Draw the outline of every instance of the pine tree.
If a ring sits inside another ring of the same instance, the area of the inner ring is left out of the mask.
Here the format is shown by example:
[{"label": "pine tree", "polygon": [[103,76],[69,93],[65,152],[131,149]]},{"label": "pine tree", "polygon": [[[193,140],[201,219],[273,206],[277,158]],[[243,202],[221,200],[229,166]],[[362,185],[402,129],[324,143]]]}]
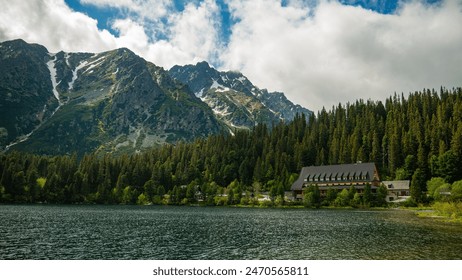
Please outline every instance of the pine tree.
[{"label": "pine tree", "polygon": [[372,199],[372,191],[371,186],[370,184],[366,184],[366,185],[363,192],[362,200],[365,207],[369,207],[371,205]]},{"label": "pine tree", "polygon": [[410,189],[410,193],[411,197],[415,202],[420,203],[424,202],[425,200],[425,196],[426,180],[425,175],[422,170],[419,168],[413,173]]}]

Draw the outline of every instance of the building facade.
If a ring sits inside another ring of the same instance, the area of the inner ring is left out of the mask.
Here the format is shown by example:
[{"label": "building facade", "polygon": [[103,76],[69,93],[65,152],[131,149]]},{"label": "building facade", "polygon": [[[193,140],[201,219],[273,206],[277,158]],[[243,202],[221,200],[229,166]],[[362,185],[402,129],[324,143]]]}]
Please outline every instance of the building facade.
[{"label": "building facade", "polygon": [[359,163],[352,164],[343,164],[335,165],[317,166],[303,167],[298,178],[291,187],[295,200],[301,200],[303,197],[303,189],[312,185],[318,187],[322,196],[326,195],[328,190],[333,188],[339,191],[343,189],[348,189],[352,186],[354,186],[358,193],[362,193],[365,186],[369,184],[371,187],[372,192],[375,192],[378,186],[380,186],[380,179],[375,163]]},{"label": "building facade", "polygon": [[389,202],[400,202],[405,200],[409,198],[410,194],[410,181],[408,180],[400,180],[398,181],[385,181],[381,182],[387,187],[387,194],[386,201]]}]

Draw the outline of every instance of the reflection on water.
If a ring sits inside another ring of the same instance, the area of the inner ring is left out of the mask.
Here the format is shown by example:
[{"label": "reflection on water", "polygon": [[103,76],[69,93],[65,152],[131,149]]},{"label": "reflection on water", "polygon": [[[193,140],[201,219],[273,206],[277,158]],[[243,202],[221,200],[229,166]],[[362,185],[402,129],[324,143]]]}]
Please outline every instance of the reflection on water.
[{"label": "reflection on water", "polygon": [[138,206],[93,206],[1,205],[0,210],[0,259],[462,259],[462,226],[431,219],[419,218],[407,211],[376,211],[230,208]]}]

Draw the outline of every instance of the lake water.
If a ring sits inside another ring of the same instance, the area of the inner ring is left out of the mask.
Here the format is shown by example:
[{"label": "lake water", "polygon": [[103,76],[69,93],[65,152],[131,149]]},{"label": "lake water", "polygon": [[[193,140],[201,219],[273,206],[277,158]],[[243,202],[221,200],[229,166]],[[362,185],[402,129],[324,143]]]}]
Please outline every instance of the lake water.
[{"label": "lake water", "polygon": [[283,209],[236,208],[216,207],[106,206],[0,205],[0,259],[462,259],[462,226],[428,218],[418,218],[413,212],[396,210],[378,211]]}]

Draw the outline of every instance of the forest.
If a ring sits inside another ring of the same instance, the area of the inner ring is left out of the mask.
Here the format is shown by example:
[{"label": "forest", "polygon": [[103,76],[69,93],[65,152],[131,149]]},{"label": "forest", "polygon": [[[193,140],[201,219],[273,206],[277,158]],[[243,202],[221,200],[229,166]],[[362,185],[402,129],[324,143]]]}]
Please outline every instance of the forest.
[{"label": "forest", "polygon": [[289,123],[276,123],[271,126],[257,125],[251,130],[236,130],[233,135],[214,135],[188,143],[184,142],[152,148],[148,151],[130,155],[87,154],[80,157],[75,154],[57,156],[37,155],[13,151],[0,155],[0,203],[70,203],[125,204],[188,204],[200,202],[210,205],[253,204],[259,193],[268,192],[271,199],[269,204],[284,204],[284,191],[288,191],[303,166],[351,163],[359,161],[376,163],[382,180],[411,179],[411,196],[418,202],[425,202],[427,198],[427,181],[440,180],[441,184],[449,185],[462,179],[462,88],[448,89],[442,87],[439,91],[426,89],[412,93],[407,96],[395,94],[384,101],[361,100],[323,110],[307,118],[301,114]]}]

